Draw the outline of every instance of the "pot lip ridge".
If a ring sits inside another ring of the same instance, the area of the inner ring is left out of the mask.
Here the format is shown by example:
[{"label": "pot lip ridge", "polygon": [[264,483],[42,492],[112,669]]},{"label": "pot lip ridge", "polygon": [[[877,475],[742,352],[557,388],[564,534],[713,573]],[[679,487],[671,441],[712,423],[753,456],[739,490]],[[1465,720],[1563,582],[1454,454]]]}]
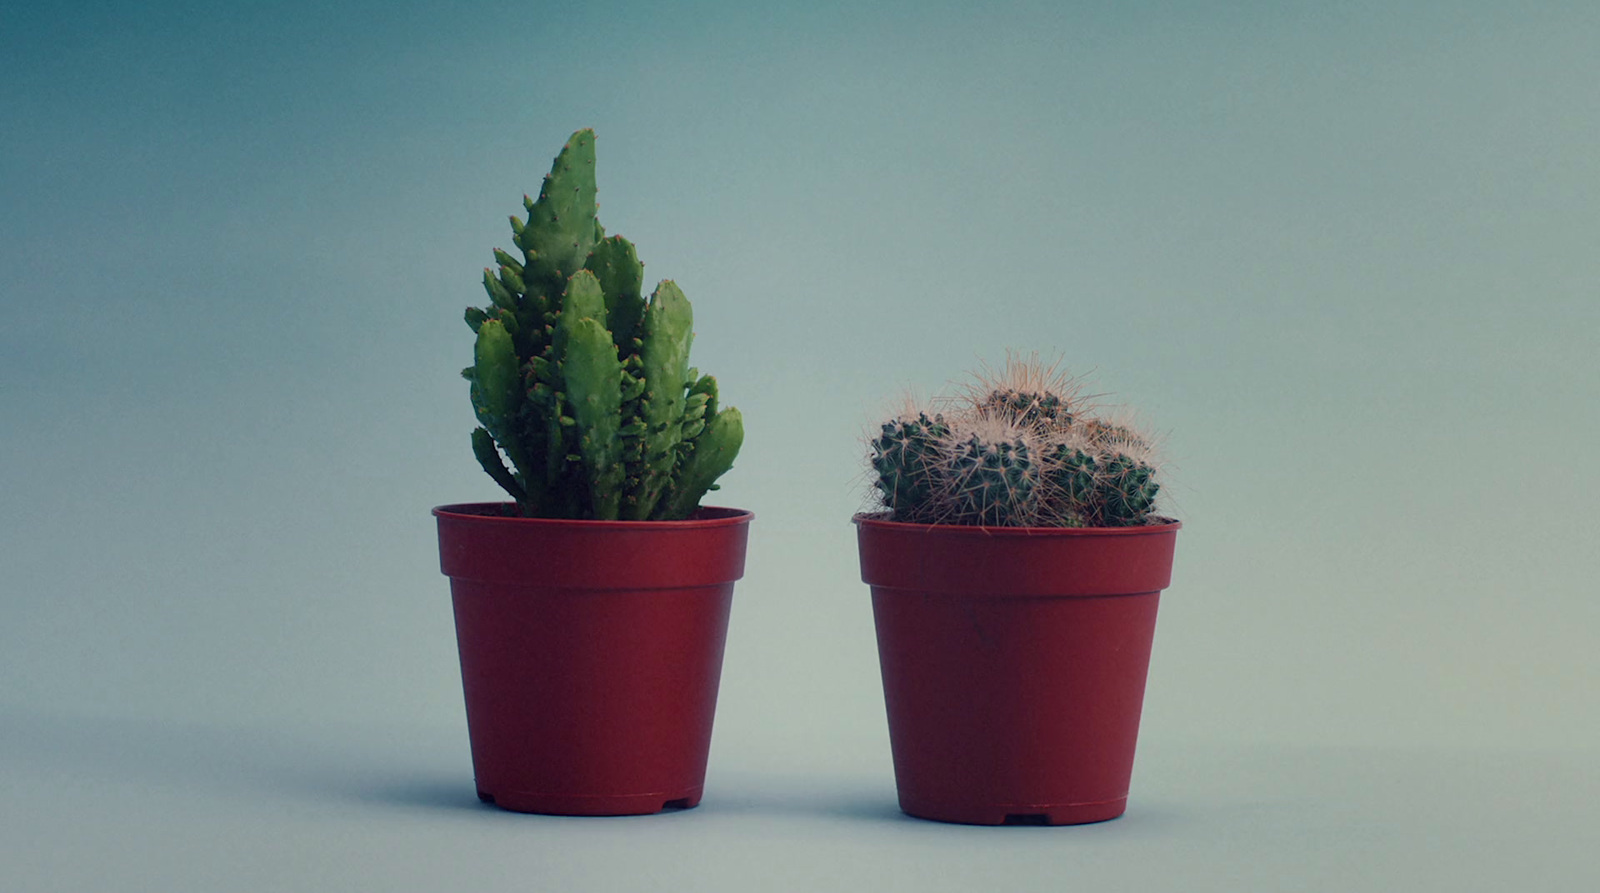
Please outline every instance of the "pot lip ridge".
[{"label": "pot lip ridge", "polygon": [[902,522],[890,520],[891,513],[886,511],[857,512],[850,521],[860,529],[878,529],[885,532],[916,533],[939,535],[996,537],[1001,538],[1134,536],[1172,533],[1183,527],[1181,520],[1158,516],[1163,523],[1121,527],[1022,527]]},{"label": "pot lip ridge", "polygon": [[638,521],[549,518],[528,518],[506,513],[514,510],[516,502],[497,502],[458,503],[435,506],[430,513],[438,518],[469,522],[497,524],[511,524],[530,527],[578,527],[595,530],[703,529],[735,526],[747,523],[755,517],[750,510],[717,506],[701,506],[692,518],[680,520],[656,520]]}]

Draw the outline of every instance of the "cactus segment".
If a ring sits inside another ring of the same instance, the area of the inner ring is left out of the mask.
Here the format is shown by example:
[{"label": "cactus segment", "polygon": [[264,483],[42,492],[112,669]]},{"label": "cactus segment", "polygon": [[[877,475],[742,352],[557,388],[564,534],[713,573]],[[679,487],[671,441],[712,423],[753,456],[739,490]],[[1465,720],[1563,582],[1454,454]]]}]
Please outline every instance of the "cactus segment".
[{"label": "cactus segment", "polygon": [[551,340],[551,349],[558,357],[565,351],[565,344],[574,324],[583,319],[595,320],[604,330],[606,322],[605,297],[598,279],[589,271],[581,270],[572,276],[565,288],[561,307],[558,313]]},{"label": "cactus segment", "polygon": [[642,396],[645,386],[644,379],[635,377],[624,367],[621,373],[621,383],[622,399],[626,402],[636,401]]},{"label": "cactus segment", "polygon": [[942,481],[948,492],[944,494],[948,515],[940,519],[948,523],[979,525],[1034,526],[1038,520],[1039,502],[1034,496],[1040,477],[1039,466],[1033,460],[1033,453],[1024,437],[988,439],[974,432],[966,441],[946,446],[947,452],[942,458]]},{"label": "cactus segment", "polygon": [[[515,443],[513,425],[522,401],[518,359],[509,333],[499,320],[489,319],[479,326],[475,348],[475,360],[471,377],[471,401],[479,422],[502,444]],[[516,466],[522,468],[523,458],[514,446],[506,452]]]},{"label": "cactus segment", "polygon": [[647,306],[642,320],[639,355],[645,388],[639,402],[641,420],[645,427],[633,458],[635,467],[630,475],[636,482],[630,489],[623,514],[629,519],[642,520],[651,518],[671,478],[679,457],[689,352],[692,341],[692,309],[680,288],[669,279],[658,285]]},{"label": "cactus segment", "polygon": [[518,302],[509,289],[496,277],[491,269],[485,268],[483,274],[483,286],[491,301],[494,306],[503,310],[514,313],[518,308]]},{"label": "cactus segment", "polygon": [[517,260],[508,253],[498,247],[493,250],[493,255],[496,261],[499,265],[508,269],[520,276],[524,269],[523,263]]},{"label": "cactus segment", "polygon": [[900,520],[928,523],[934,520],[930,503],[934,474],[932,466],[938,457],[938,442],[950,433],[940,415],[931,419],[924,413],[919,413],[916,418],[893,419],[883,424],[880,436],[872,440],[872,465],[877,474],[876,486],[884,503]]},{"label": "cactus segment", "polygon": [[1125,526],[1135,523],[1150,511],[1160,486],[1153,478],[1154,471],[1151,467],[1123,455],[1114,455],[1104,465],[1102,474],[1104,495],[1102,519],[1104,526]]},{"label": "cactus segment", "polygon": [[704,416],[713,419],[718,413],[718,393],[717,384],[714,376],[708,374],[695,378],[695,370],[691,370],[690,378],[694,378],[695,382],[688,392],[688,399],[693,400],[696,395],[705,395],[705,401]]},{"label": "cactus segment", "polygon": [[528,219],[519,244],[527,258],[525,282],[542,297],[550,298],[561,292],[570,276],[582,267],[596,240],[596,191],[594,134],[592,130],[582,130],[572,135],[555,160],[551,172],[545,177],[537,202],[525,203]]},{"label": "cactus segment", "polygon": [[743,441],[742,416],[737,409],[731,407],[716,414],[698,437],[692,441],[678,474],[672,484],[668,495],[657,514],[661,517],[688,517],[697,509],[706,492],[714,488],[714,482],[731,468]]},{"label": "cactus segment", "polygon": [[1079,507],[1077,514],[1081,516],[1083,512],[1082,507],[1088,506],[1094,498],[1097,487],[1097,464],[1094,456],[1078,448],[1063,444],[1058,446],[1055,458],[1057,468],[1053,484],[1057,487],[1062,499],[1069,505]]},{"label": "cactus segment", "polygon": [[689,369],[688,360],[693,338],[692,308],[680,288],[670,280],[663,280],[652,295],[642,319],[640,353],[643,375],[646,385],[646,398],[657,403],[650,420],[664,422],[682,412]]},{"label": "cactus segment", "polygon": [[468,307],[463,318],[476,335],[474,365],[464,371],[480,426],[472,435],[473,452],[488,475],[517,500],[523,516],[567,518],[669,520],[687,516],[730,466],[743,438],[742,420],[735,409],[719,409],[716,381],[688,367],[693,317],[689,302],[675,283],[663,281],[647,303],[642,297],[642,268],[633,245],[621,237],[607,237],[595,213],[593,132],[575,132],[556,158],[537,199],[522,196],[527,218],[509,217],[514,243],[523,257],[494,248],[495,267],[483,271],[487,308]]},{"label": "cactus segment", "polygon": [[625,355],[633,353],[633,346],[646,305],[642,296],[643,266],[637,257],[635,246],[619,235],[599,241],[585,263],[585,268],[593,272],[602,286],[605,297],[608,323],[620,354]]},{"label": "cactus segment", "polygon": [[486,320],[479,328],[474,354],[472,403],[479,417],[487,426],[504,422],[514,415],[520,401],[518,363],[510,335],[499,319]]},{"label": "cactus segment", "polygon": [[1047,392],[1037,393],[1012,389],[992,391],[984,400],[979,410],[992,416],[1030,427],[1050,429],[1060,429],[1072,425],[1073,417],[1068,402],[1059,395]]},{"label": "cactus segment", "polygon": [[480,464],[493,480],[514,496],[519,503],[528,501],[526,491],[505,465],[495,445],[494,439],[485,428],[479,427],[472,432],[472,444],[474,453]]},{"label": "cactus segment", "polygon": [[588,509],[583,516],[614,521],[618,516],[624,472],[619,431],[621,424],[621,368],[610,333],[594,318],[583,318],[570,327],[561,362],[561,370],[574,423],[572,437],[582,464],[587,492]]}]

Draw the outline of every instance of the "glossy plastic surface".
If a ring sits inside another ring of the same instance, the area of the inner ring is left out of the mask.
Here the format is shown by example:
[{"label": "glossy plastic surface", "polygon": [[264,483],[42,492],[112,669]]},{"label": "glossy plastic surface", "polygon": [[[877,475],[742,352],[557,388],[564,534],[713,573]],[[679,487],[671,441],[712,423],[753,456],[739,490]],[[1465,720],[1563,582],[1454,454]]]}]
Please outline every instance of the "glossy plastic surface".
[{"label": "glossy plastic surface", "polygon": [[742,576],[750,512],[705,508],[694,519],[678,522],[593,522],[507,517],[498,503],[438,507],[441,567],[450,578],[475,776],[480,798],[515,811],[578,815],[644,814],[697,805],[701,798],[734,580]]},{"label": "glossy plastic surface", "polygon": [[899,800],[906,813],[936,820],[980,824],[1075,824],[1113,819],[1125,811],[1160,591],[1168,584],[1178,523],[1136,528],[1058,530],[899,524],[868,516],[856,517],[863,578],[871,587]]}]

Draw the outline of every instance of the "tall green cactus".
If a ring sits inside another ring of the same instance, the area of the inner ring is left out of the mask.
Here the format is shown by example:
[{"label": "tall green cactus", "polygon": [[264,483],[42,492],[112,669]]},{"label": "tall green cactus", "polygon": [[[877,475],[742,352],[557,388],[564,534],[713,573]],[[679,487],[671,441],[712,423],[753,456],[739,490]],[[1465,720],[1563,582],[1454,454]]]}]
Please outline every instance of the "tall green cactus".
[{"label": "tall green cactus", "polygon": [[733,463],[743,439],[742,415],[734,408],[718,408],[716,381],[688,367],[693,318],[690,303],[675,282],[663,281],[647,301],[642,297],[643,269],[633,245],[618,235],[607,238],[596,216],[594,133],[586,129],[573,134],[554,161],[536,200],[524,197],[527,222],[511,216],[512,240],[522,259],[495,248],[497,267],[484,270],[483,284],[490,306],[466,309],[465,319],[477,337],[473,365],[464,370],[480,427],[472,433],[473,452],[487,473],[515,499],[524,516],[611,520],[666,520],[688,518]]},{"label": "tall green cactus", "polygon": [[943,412],[931,419],[926,412],[913,412],[884,422],[880,435],[870,441],[870,458],[881,502],[897,521],[994,526],[1120,527],[1149,524],[1160,487],[1149,441],[1125,425],[1115,425],[1090,416],[1080,404],[1070,382],[1034,361],[1010,364],[1004,378],[982,378],[960,398],[942,401]]}]

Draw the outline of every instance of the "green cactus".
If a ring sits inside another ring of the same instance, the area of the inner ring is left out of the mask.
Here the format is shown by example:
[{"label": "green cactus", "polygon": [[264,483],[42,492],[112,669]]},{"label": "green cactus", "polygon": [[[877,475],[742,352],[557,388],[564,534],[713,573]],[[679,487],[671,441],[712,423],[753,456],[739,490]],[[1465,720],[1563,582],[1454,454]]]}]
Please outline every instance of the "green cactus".
[{"label": "green cactus", "polygon": [[1050,485],[1055,488],[1054,498],[1067,510],[1060,513],[1067,526],[1095,526],[1091,507],[1096,504],[1100,483],[1095,456],[1074,446],[1059,443],[1052,457],[1055,468],[1050,477]]},{"label": "green cactus", "polygon": [[651,517],[665,490],[670,485],[681,455],[679,449],[686,406],[686,389],[694,383],[689,381],[688,355],[693,337],[691,306],[677,285],[669,280],[659,284],[642,316],[639,353],[643,390],[638,403],[637,419],[644,427],[639,430],[630,455],[628,488],[623,518],[639,520]]},{"label": "green cactus", "polygon": [[1050,429],[1064,428],[1071,425],[1074,420],[1069,401],[1060,395],[1048,392],[1036,392],[1007,388],[992,391],[981,401],[980,410],[988,415],[1031,427]]},{"label": "green cactus", "polygon": [[1131,428],[1091,417],[1078,400],[1071,381],[1034,360],[1009,362],[1004,377],[982,378],[957,398],[940,401],[945,411],[933,418],[915,410],[883,423],[881,434],[870,441],[870,460],[880,501],[895,521],[995,526],[1123,527],[1150,523],[1159,490],[1149,440]]},{"label": "green cactus", "polygon": [[1086,452],[1081,445],[1059,444],[1050,463],[1052,467],[1051,480],[1054,491],[1052,497],[1072,526],[1116,527],[1142,524],[1153,508],[1159,485],[1154,479],[1155,469],[1146,462],[1112,449],[1096,453]]},{"label": "green cactus", "polygon": [[936,415],[931,419],[923,412],[913,418],[893,419],[883,424],[880,436],[871,440],[873,469],[877,474],[876,486],[883,502],[901,520],[931,523],[934,519],[931,499],[934,476],[933,465],[938,457],[938,443],[950,433],[941,416]]},{"label": "green cactus", "polygon": [[1009,432],[997,437],[974,432],[968,439],[945,451],[939,465],[947,513],[940,519],[946,523],[993,526],[1036,526],[1040,505],[1037,492],[1040,481],[1040,465],[1034,461],[1034,452],[1026,437]]},{"label": "green cactus", "polygon": [[642,297],[643,269],[633,245],[619,236],[607,237],[596,216],[594,132],[575,132],[557,156],[536,200],[523,196],[527,222],[511,216],[513,242],[523,257],[495,248],[497,268],[485,269],[483,283],[490,305],[467,308],[464,319],[477,336],[473,365],[464,371],[480,426],[472,435],[473,452],[487,473],[515,499],[524,516],[612,520],[666,520],[688,518],[733,462],[743,439],[742,415],[734,408],[719,408],[716,381],[688,367],[693,321],[691,305],[675,283],[663,280],[647,303]]},{"label": "green cactus", "polygon": [[1122,454],[1113,454],[1100,462],[1101,470],[1098,492],[1101,507],[1100,526],[1130,526],[1141,522],[1153,507],[1160,486],[1154,479],[1154,468]]}]

